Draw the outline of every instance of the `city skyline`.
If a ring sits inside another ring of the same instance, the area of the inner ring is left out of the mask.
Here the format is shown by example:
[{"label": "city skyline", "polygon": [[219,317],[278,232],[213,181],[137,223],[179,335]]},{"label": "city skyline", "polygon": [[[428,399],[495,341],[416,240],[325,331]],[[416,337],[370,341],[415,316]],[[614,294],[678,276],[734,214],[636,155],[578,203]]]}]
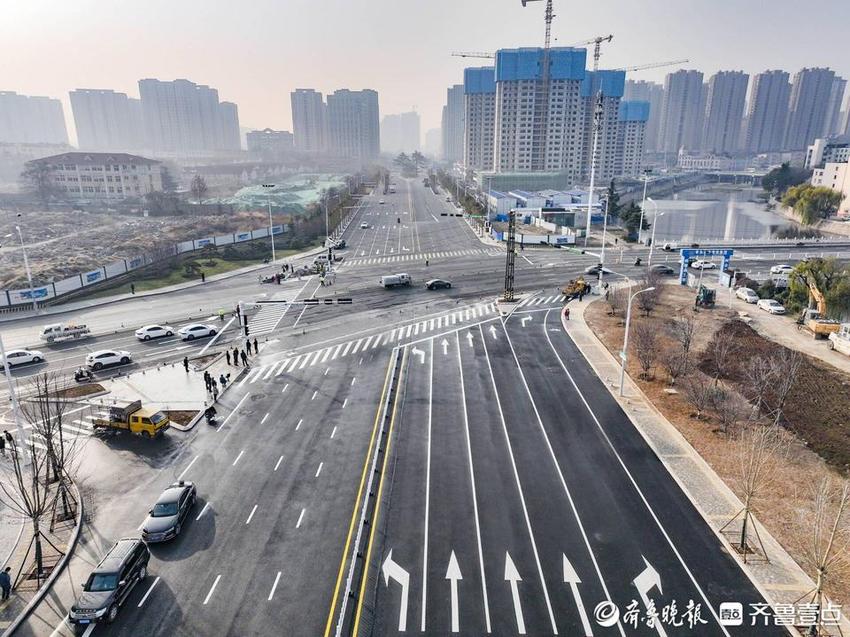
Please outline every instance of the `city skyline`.
[{"label": "city skyline", "polygon": [[[96,0],[83,0],[72,7],[44,1],[6,7],[4,25],[0,25],[0,55],[17,61],[5,74],[2,89],[28,95],[44,95],[62,100],[72,141],[76,141],[68,92],[80,88],[111,89],[137,98],[136,81],[147,76],[167,80],[182,78],[217,87],[223,99],[240,105],[240,119],[247,128],[292,129],[289,93],[299,86],[311,86],[326,94],[338,88],[372,88],[381,95],[381,112],[396,113],[416,110],[421,114],[423,131],[439,125],[446,87],[460,82],[468,59],[449,57],[452,50],[481,50],[542,44],[542,7],[533,5],[523,9],[518,0],[481,11],[478,5],[437,0],[417,9],[417,27],[425,36],[414,38],[393,23],[398,10],[387,0],[376,0],[368,5],[376,20],[362,21],[363,0],[352,2],[330,1],[319,16],[305,0],[281,5],[259,0],[248,14],[222,2],[185,2],[176,7],[155,0],[144,16],[133,16],[134,33],[151,34],[142,39],[127,36],[118,24],[127,24],[129,8],[114,7],[110,12],[95,12]],[[753,76],[768,69],[782,69],[792,74],[804,67],[828,66],[842,77],[850,77],[850,63],[840,50],[841,25],[850,17],[850,7],[836,6],[832,21],[822,26],[821,46],[814,50],[792,37],[795,25],[777,20],[769,29],[751,29],[749,25],[765,19],[757,7],[740,7],[724,2],[707,7],[670,7],[653,0],[640,7],[620,6],[610,0],[592,8],[557,5],[552,44],[566,46],[603,32],[616,34],[613,43],[603,45],[602,69],[686,57],[691,61],[682,67],[699,69],[707,78],[720,70],[741,70]],[[662,82],[670,68],[629,74],[627,78]],[[205,22],[188,37],[182,25],[203,9]],[[711,34],[723,27],[734,46],[717,47]],[[345,40],[353,24],[361,35],[355,47]],[[85,11],[88,6],[92,20],[61,19]],[[219,41],[230,46],[198,47],[198,40]],[[509,20],[514,36],[505,38],[500,27]],[[722,5],[735,12],[736,21],[728,21]],[[381,46],[364,46],[362,41],[379,41]],[[64,50],[60,58],[52,54],[54,46]],[[304,16],[304,20],[285,20],[291,14]],[[310,64],[292,64],[298,59],[310,59]],[[321,55],[312,47],[322,40]],[[451,9],[453,21],[441,19]],[[49,7],[52,20],[42,19]],[[583,24],[580,34],[570,25]],[[41,37],[45,46],[32,46]],[[471,36],[467,24],[477,25]],[[253,20],[260,13],[269,19]],[[774,4],[781,11],[784,0]],[[109,61],[101,54],[109,49]]]}]

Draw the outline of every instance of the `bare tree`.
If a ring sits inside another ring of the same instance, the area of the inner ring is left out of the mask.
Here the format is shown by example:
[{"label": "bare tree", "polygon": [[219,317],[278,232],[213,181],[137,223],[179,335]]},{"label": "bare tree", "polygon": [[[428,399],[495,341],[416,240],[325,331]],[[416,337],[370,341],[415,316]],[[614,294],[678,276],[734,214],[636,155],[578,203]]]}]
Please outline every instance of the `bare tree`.
[{"label": "bare tree", "polygon": [[758,355],[752,357],[747,363],[745,371],[746,376],[745,391],[753,404],[755,418],[760,418],[767,403],[767,395],[776,382],[776,368],[769,357]]},{"label": "bare tree", "polygon": [[774,401],[773,408],[775,415],[775,423],[779,423],[788,396],[793,388],[803,362],[803,357],[799,352],[786,348],[781,348],[777,354],[772,357],[771,361],[773,365],[775,381],[773,388]]},{"label": "bare tree", "polygon": [[720,378],[728,376],[732,366],[737,358],[740,349],[738,345],[733,339],[724,337],[718,332],[712,341],[707,352],[711,369],[715,384],[716,386]]},{"label": "bare tree", "polygon": [[696,410],[695,417],[700,420],[703,416],[703,412],[711,405],[712,395],[714,388],[709,380],[703,374],[697,373],[690,376],[683,385],[684,396],[688,403]]},{"label": "bare tree", "polygon": [[676,379],[687,374],[691,369],[690,351],[696,326],[693,316],[686,315],[674,318],[667,327],[667,332],[679,347],[666,349],[662,354],[662,361],[669,376],[670,384],[675,384]]},{"label": "bare tree", "polygon": [[844,480],[837,485],[832,478],[825,478],[813,486],[813,511],[802,513],[800,519],[800,535],[799,550],[803,564],[816,574],[815,588],[802,597],[810,596],[818,611],[818,623],[810,628],[808,635],[814,636],[830,634],[824,626],[822,609],[824,605],[824,589],[827,583],[827,576],[835,578],[850,565],[850,481]]},{"label": "bare tree", "polygon": [[643,292],[636,297],[638,308],[648,317],[658,304],[660,300],[662,290],[661,277],[654,271],[648,270],[645,276],[641,281],[637,283],[637,289],[645,290],[651,287],[655,289]]},{"label": "bare tree", "polygon": [[618,287],[616,288],[608,288],[605,294],[605,298],[610,310],[609,315],[614,316],[625,311],[628,302],[629,288]]},{"label": "bare tree", "polygon": [[672,322],[669,327],[670,334],[679,345],[683,353],[689,356],[696,328],[696,322],[692,314],[688,314],[677,316]]},{"label": "bare tree", "polygon": [[742,522],[739,544],[739,549],[747,562],[748,553],[753,552],[749,545],[749,534],[751,524],[761,545],[757,529],[752,519],[753,512],[759,500],[769,489],[775,477],[777,470],[783,463],[787,455],[788,441],[787,433],[779,426],[752,422],[741,430],[734,443],[734,454],[737,461],[738,469],[735,477],[736,489],[743,502],[743,508],[722,528],[721,532],[740,517]]},{"label": "bare tree", "polygon": [[200,204],[208,189],[204,178],[197,173],[192,179],[190,183],[190,191],[195,198],[198,204]]},{"label": "bare tree", "polygon": [[711,406],[720,425],[723,434],[728,435],[730,427],[745,419],[751,410],[749,406],[741,397],[738,393],[721,385],[714,387],[710,395]]},{"label": "bare tree", "polygon": [[43,161],[32,161],[27,163],[24,170],[20,176],[25,188],[39,199],[45,206],[51,198],[61,193],[54,181],[53,169],[50,165]]},{"label": "bare tree", "polygon": [[640,365],[642,371],[641,378],[648,379],[652,377],[652,370],[658,357],[659,351],[659,343],[658,332],[655,326],[650,324],[648,321],[642,320],[635,325],[632,329],[632,346],[636,357]]}]

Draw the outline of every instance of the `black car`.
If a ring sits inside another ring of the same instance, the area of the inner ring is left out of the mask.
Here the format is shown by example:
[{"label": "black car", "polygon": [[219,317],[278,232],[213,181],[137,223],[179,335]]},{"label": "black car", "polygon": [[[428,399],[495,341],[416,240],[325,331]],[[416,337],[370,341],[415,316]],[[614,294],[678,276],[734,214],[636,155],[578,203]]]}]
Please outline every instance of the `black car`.
[{"label": "black car", "polygon": [[88,625],[102,621],[111,623],[116,619],[119,608],[125,601],[136,584],[146,577],[150,553],[148,547],[142,539],[129,537],[118,540],[94,569],[83,586],[83,591],[69,610],[69,620],[76,630],[84,630]]},{"label": "black car", "polygon": [[196,501],[196,487],[192,482],[180,481],[171,485],[163,491],[142,526],[142,538],[148,542],[163,542],[174,538],[180,534],[184,520]]},{"label": "black car", "polygon": [[428,290],[447,289],[451,289],[452,285],[451,282],[445,280],[439,279],[433,279],[426,282],[426,287]]},{"label": "black car", "polygon": [[649,267],[649,270],[654,273],[660,275],[674,275],[675,273],[674,269],[664,264],[657,264]]}]

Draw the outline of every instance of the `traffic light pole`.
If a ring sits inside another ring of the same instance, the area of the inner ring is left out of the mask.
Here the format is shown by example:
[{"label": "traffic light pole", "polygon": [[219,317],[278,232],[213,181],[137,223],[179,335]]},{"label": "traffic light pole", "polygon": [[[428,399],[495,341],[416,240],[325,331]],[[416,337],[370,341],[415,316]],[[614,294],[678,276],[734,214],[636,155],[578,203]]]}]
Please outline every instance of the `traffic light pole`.
[{"label": "traffic light pole", "polygon": [[505,284],[503,300],[506,302],[514,302],[514,280],[516,249],[515,233],[516,231],[516,214],[514,210],[510,210],[508,217],[508,228],[505,276]]}]

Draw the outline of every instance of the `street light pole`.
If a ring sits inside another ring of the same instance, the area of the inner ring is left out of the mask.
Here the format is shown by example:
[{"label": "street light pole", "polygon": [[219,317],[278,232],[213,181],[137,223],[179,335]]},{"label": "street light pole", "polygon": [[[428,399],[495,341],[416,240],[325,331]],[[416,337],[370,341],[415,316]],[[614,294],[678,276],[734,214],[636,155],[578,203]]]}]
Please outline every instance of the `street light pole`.
[{"label": "street light pole", "polygon": [[658,213],[657,204],[651,197],[647,200],[653,204],[654,210],[652,229],[650,244],[650,250],[648,256],[648,260],[647,267],[651,266],[652,258],[653,253],[655,245],[655,234],[657,223],[657,218],[664,215],[664,213]]},{"label": "street light pole", "polygon": [[642,229],[646,204],[647,196],[648,173],[644,172],[644,180],[643,197],[641,209],[641,213],[639,226],[638,243],[641,244],[642,234]]},{"label": "street light pole", "polygon": [[26,273],[28,281],[30,298],[32,302],[34,311],[38,312],[38,306],[37,301],[34,295],[34,290],[31,272],[26,251],[25,245],[20,227],[16,225],[15,228],[18,234],[21,245]]},{"label": "street light pole", "polygon": [[17,443],[20,449],[26,449],[25,436],[20,416],[20,409],[15,389],[10,371],[10,366],[7,362],[5,349],[3,343],[2,336],[0,336],[0,359],[2,360],[11,400],[13,415],[16,427],[17,435]]},{"label": "street light pole", "polygon": [[600,263],[603,267],[599,269],[599,276],[598,274],[599,281],[598,283],[601,289],[603,276],[603,272],[605,260],[605,247],[607,228],[607,219],[608,215],[609,199],[606,197],[603,223],[602,246],[600,256]]},{"label": "street light pole", "polygon": [[625,369],[627,362],[628,342],[632,300],[639,294],[651,291],[656,288],[653,286],[650,287],[636,291],[629,296],[627,307],[627,311],[623,349],[620,353],[621,363],[619,386],[619,394],[622,398],[624,394],[623,388],[624,384]]},{"label": "street light pole", "polygon": [[[275,246],[273,232],[272,207],[271,194],[269,191],[267,194],[268,205],[269,225],[269,233],[271,240],[272,259],[272,263],[276,261]],[[276,184],[263,184],[263,188],[268,188],[266,189],[274,188]]]}]

